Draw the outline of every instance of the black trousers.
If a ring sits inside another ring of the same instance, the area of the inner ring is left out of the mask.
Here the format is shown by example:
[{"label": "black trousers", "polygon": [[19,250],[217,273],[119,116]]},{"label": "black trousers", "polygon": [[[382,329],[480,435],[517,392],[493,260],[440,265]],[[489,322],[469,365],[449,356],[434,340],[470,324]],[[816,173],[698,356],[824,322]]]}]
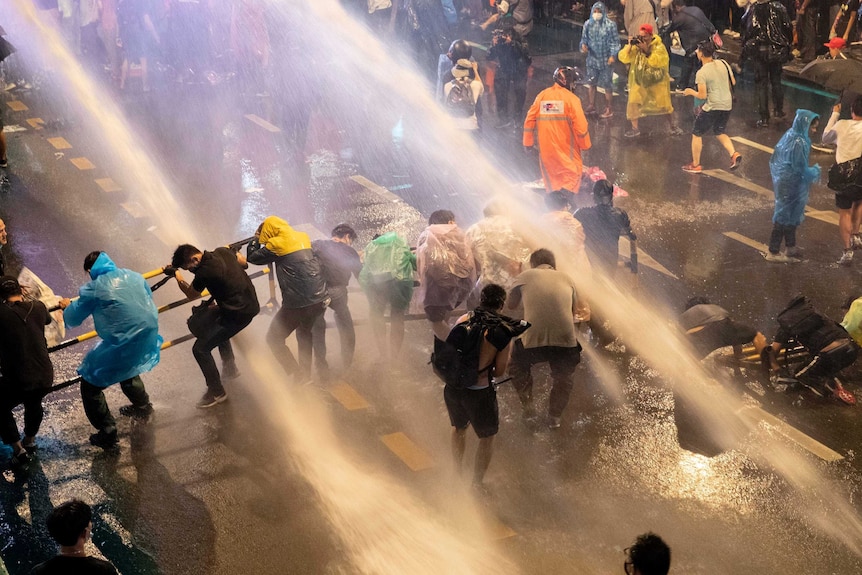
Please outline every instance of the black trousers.
[{"label": "black trousers", "polygon": [[24,404],[24,436],[32,437],[37,434],[43,419],[43,413],[42,400],[45,394],[44,390],[26,391],[8,390],[4,389],[0,398],[0,440],[8,446],[22,440],[12,410],[19,405]]},{"label": "black trousers", "polygon": [[197,338],[192,348],[193,354],[205,378],[206,384],[209,390],[219,395],[224,392],[219,371],[212,355],[212,350],[218,347],[223,361],[233,361],[233,352],[229,340],[252,322],[253,316],[248,319],[237,323],[223,320],[223,318],[213,324],[206,334]]},{"label": "black trousers", "polygon": [[550,396],[548,414],[553,417],[560,417],[568,403],[574,383],[573,374],[580,360],[580,347],[569,348],[548,346],[549,347],[525,348],[521,340],[516,340],[508,373],[512,376],[513,386],[517,392],[523,405],[531,405],[533,401],[533,380],[531,369],[534,364],[541,363],[549,363],[553,383]]},{"label": "black trousers", "polygon": [[769,246],[769,252],[776,255],[780,250],[782,240],[784,240],[785,245],[788,249],[796,246],[796,226],[774,223],[773,229],[770,237]]},{"label": "black trousers", "polygon": [[[116,433],[116,422],[108,406],[104,393],[104,388],[93,385],[83,379],[80,387],[82,402],[86,416],[93,427],[107,434]],[[120,388],[133,405],[139,407],[146,407],[150,402],[149,397],[139,376],[134,377],[120,382]]]},{"label": "black trousers", "polygon": [[770,117],[769,104],[769,92],[771,88],[773,106],[773,110],[776,114],[783,113],[783,106],[784,98],[783,87],[781,83],[782,73],[782,63],[778,62],[769,62],[756,58],[753,60],[754,70],[755,87],[758,104],[758,111],[762,120],[768,120]]},{"label": "black trousers", "polygon": [[853,340],[847,339],[840,345],[826,352],[816,353],[810,362],[796,372],[795,377],[804,384],[821,389],[825,381],[837,375],[840,371],[854,363],[858,356],[859,347]]},{"label": "black trousers", "polygon": [[[512,120],[517,123],[523,121],[523,110],[526,98],[526,85],[527,81],[526,76],[522,77],[518,77],[505,75],[499,75],[495,78],[494,85],[494,91],[496,99],[497,109],[497,116],[500,121],[507,121]],[[509,113],[509,96],[510,84],[512,87],[514,97],[513,102],[513,110]]]},{"label": "black trousers", "polygon": [[[291,309],[282,307],[274,317],[272,321],[266,337],[267,342],[276,358],[287,374],[293,374],[299,371],[303,375],[308,376],[311,370],[313,329],[315,322],[326,310],[326,301],[314,305],[296,309]],[[286,347],[285,341],[295,330],[297,334],[299,362],[298,364],[290,349]]]},{"label": "black trousers", "polygon": [[[354,324],[348,304],[348,295],[346,291],[343,295],[332,297],[329,307],[334,311],[336,326],[339,334],[342,369],[347,369],[351,366],[355,350],[356,338]],[[325,313],[321,313],[316,319],[312,331],[312,343],[315,360],[318,370],[324,372],[328,370],[328,363],[326,359],[326,328]]]},{"label": "black trousers", "polygon": [[695,88],[694,83],[695,73],[701,66],[700,62],[695,53],[684,57],[682,63],[680,77],[677,82],[678,89]]}]

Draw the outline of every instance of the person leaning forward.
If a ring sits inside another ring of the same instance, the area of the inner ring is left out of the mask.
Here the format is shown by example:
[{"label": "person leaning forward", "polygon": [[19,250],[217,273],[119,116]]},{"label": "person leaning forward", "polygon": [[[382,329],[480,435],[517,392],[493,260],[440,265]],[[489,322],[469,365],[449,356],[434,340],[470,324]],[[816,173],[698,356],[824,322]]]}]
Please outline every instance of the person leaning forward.
[{"label": "person leaning forward", "polygon": [[[197,338],[193,347],[193,354],[206,380],[207,391],[196,406],[200,408],[208,408],[225,401],[227,397],[219,371],[212,356],[212,350],[218,347],[224,363],[224,377],[236,374],[233,352],[230,339],[251,323],[252,319],[259,313],[260,307],[254,286],[246,272],[248,265],[244,256],[226,247],[219,247],[212,251],[202,251],[190,244],[182,244],[174,251],[171,265],[164,269],[165,275],[174,275],[181,291],[190,299],[200,298],[204,290],[208,290],[214,300],[207,304],[200,313],[207,313],[206,321],[201,321],[195,334]],[[191,271],[196,276],[190,284],[175,268]]]}]

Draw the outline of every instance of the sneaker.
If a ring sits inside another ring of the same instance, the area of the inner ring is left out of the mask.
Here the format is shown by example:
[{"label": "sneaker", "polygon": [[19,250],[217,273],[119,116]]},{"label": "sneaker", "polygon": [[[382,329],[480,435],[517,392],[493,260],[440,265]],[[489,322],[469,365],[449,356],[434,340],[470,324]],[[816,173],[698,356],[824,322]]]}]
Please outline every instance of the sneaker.
[{"label": "sneaker", "polygon": [[146,405],[142,406],[130,405],[126,405],[119,408],[119,413],[124,416],[128,417],[144,419],[148,418],[153,412],[153,407],[151,403],[147,403]]},{"label": "sneaker", "polygon": [[855,250],[862,249],[862,235],[858,234],[852,234],[850,240],[850,249]]},{"label": "sneaker", "polygon": [[8,168],[8,161],[7,159],[4,159],[0,160],[0,168],[4,168],[2,169]]},{"label": "sneaker", "polygon": [[624,137],[629,138],[634,138],[640,136],[641,132],[638,130],[630,129],[625,131],[624,136]]},{"label": "sneaker", "polygon": [[731,157],[731,164],[729,167],[730,170],[734,170],[738,168],[742,161],[742,157],[739,152],[735,152]]},{"label": "sneaker", "polygon": [[756,127],[761,128],[767,128],[769,125],[769,120],[767,119],[761,119],[756,122]]},{"label": "sneaker", "polygon": [[607,119],[612,118],[614,114],[612,110],[610,108],[606,108],[602,114],[600,114],[599,118],[602,119]]},{"label": "sneaker", "polygon": [[21,451],[15,454],[11,457],[10,462],[12,466],[24,466],[28,464],[31,459],[30,455],[26,449],[22,449]]},{"label": "sneaker", "polygon": [[825,384],[826,389],[830,390],[835,398],[844,403],[850,405],[855,405],[857,402],[855,396],[850,392],[844,388],[842,383],[837,378],[833,378],[832,382]]},{"label": "sneaker", "polygon": [[845,250],[840,258],[837,262],[838,265],[844,266],[848,266],[852,265],[854,251],[850,250]]},{"label": "sneaker", "polygon": [[670,136],[678,136],[683,134],[685,132],[678,126],[672,126],[669,131]]},{"label": "sneaker", "polygon": [[221,380],[230,380],[238,378],[240,374],[235,362],[225,362],[222,367]]},{"label": "sneaker", "polygon": [[561,426],[561,417],[549,416],[548,419],[548,428],[553,430],[554,429],[559,429]]},{"label": "sneaker", "polygon": [[789,257],[784,254],[780,253],[776,253],[768,252],[765,256],[766,261],[770,262],[779,263],[788,263],[791,261]]},{"label": "sneaker", "polygon": [[117,447],[118,443],[118,439],[116,431],[112,433],[106,433],[101,430],[97,433],[90,435],[89,440],[91,445],[107,450]]},{"label": "sneaker", "polygon": [[197,404],[197,407],[203,409],[212,407],[227,400],[227,395],[225,391],[217,392],[207,391]]},{"label": "sneaker", "polygon": [[698,164],[698,165],[692,164],[694,163],[690,163],[682,166],[682,170],[688,173],[693,173],[698,174],[702,172],[702,166]]}]

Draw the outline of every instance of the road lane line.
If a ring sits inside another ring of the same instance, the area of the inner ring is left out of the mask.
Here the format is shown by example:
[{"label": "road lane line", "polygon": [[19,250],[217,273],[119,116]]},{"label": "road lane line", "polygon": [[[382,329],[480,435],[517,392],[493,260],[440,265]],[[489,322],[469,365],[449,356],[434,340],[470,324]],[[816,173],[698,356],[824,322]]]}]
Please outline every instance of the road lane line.
[{"label": "road lane line", "polygon": [[16,100],[6,102],[8,107],[13,111],[18,112],[25,111],[29,109],[23,102]]},{"label": "road lane line", "polygon": [[746,237],[736,232],[723,232],[723,235],[753,248],[764,254],[768,252],[768,246],[762,243],[752,239]]},{"label": "road lane line", "polygon": [[33,128],[37,130],[40,130],[44,128],[44,120],[40,118],[30,118],[25,121]]},{"label": "road lane line", "polygon": [[515,536],[518,534],[512,529],[503,523],[493,515],[489,515],[484,521],[486,530],[494,541],[510,538]]},{"label": "road lane line", "polygon": [[95,179],[95,183],[101,188],[103,192],[110,193],[118,192],[123,189],[111,178],[98,178],[100,179]]},{"label": "road lane line", "polygon": [[393,193],[385,187],[379,185],[361,175],[350,176],[350,179],[371,191],[380,195],[393,202],[404,202],[400,197]]},{"label": "road lane line", "polygon": [[328,390],[331,394],[343,407],[349,411],[355,411],[369,408],[370,406],[367,400],[363,397],[351,386],[344,382],[339,382]]},{"label": "road lane line", "polygon": [[824,211],[815,210],[808,207],[806,207],[805,212],[807,216],[828,223],[838,226],[838,213],[830,210]]},{"label": "road lane line", "polygon": [[382,442],[413,471],[419,471],[431,468],[434,464],[432,457],[411,440],[403,432],[397,432],[380,437]]},{"label": "road lane line", "polygon": [[731,140],[762,151],[771,154],[775,153],[773,148],[758,143],[743,137],[737,136],[733,136]]},{"label": "road lane line", "polygon": [[67,149],[71,149],[72,145],[68,141],[61,137],[54,137],[52,138],[48,138],[48,142],[57,150]]},{"label": "road lane line", "polygon": [[249,120],[253,123],[259,126],[272,133],[277,133],[281,132],[281,129],[269,122],[258,116],[254,114],[246,114],[245,118]]},{"label": "road lane line", "polygon": [[132,201],[119,204],[134,218],[137,219],[143,218],[146,214],[146,212],[144,209],[139,203]]},{"label": "road lane line", "polygon": [[77,168],[82,171],[93,170],[97,167],[87,158],[85,157],[71,158],[70,162]]},{"label": "road lane line", "polygon": [[[638,248],[638,264],[643,265],[670,277],[678,280],[679,278],[649,255],[640,248]],[[631,254],[630,242],[628,238],[621,236],[619,242],[619,254],[624,258],[629,258]]]},{"label": "road lane line", "polygon": [[734,185],[763,196],[771,200],[775,198],[772,190],[756,184],[745,179],[734,175],[724,170],[718,169],[703,170],[702,174],[707,175]]},{"label": "road lane line", "polygon": [[775,429],[782,435],[823,460],[829,462],[839,461],[845,459],[842,455],[804,433],[758,407],[745,407],[739,411],[739,415],[750,420],[755,423],[760,422],[766,423]]}]

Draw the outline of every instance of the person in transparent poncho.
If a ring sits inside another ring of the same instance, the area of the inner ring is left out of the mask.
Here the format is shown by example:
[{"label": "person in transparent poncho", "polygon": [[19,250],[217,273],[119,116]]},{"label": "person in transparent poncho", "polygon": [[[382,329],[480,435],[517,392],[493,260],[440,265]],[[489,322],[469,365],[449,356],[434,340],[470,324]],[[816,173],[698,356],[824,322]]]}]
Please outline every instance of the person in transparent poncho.
[{"label": "person in transparent poncho", "polygon": [[496,284],[509,290],[520,272],[527,267],[525,263],[533,249],[521,232],[516,229],[514,220],[507,214],[506,205],[500,200],[493,200],[485,206],[483,213],[485,217],[468,228],[466,232],[467,241],[473,256],[478,277],[476,292],[480,291],[485,285]]}]

